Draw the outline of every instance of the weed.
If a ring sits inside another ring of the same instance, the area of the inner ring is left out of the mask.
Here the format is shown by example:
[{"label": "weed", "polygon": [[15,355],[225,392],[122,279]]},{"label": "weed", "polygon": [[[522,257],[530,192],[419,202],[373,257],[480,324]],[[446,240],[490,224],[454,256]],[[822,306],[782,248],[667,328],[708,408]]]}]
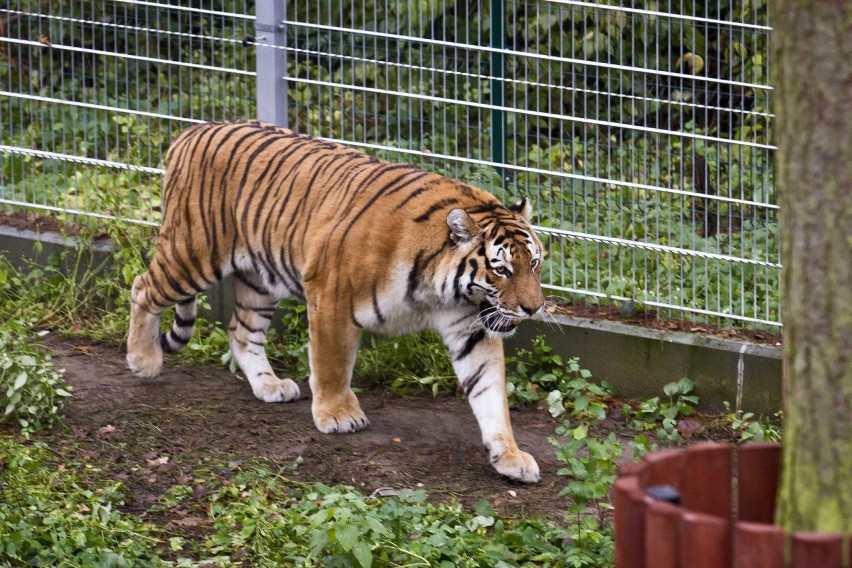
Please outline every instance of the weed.
[{"label": "weed", "polygon": [[456,379],[451,360],[446,348],[433,331],[399,337],[384,338],[371,334],[364,335],[353,375],[363,383],[377,381],[387,383],[392,391],[399,395],[406,395],[411,388],[419,390],[428,389],[434,397],[443,392],[456,393]]},{"label": "weed", "polygon": [[0,437],[0,461],[3,465],[0,490],[0,556],[14,564],[46,566],[106,566],[125,567],[134,565],[159,566],[164,564],[157,556],[155,547],[160,544],[156,529],[133,516],[123,514],[118,510],[122,503],[121,484],[114,482],[102,483],[89,488],[72,474],[46,465],[46,448],[40,444],[30,447],[21,446],[7,437]]},{"label": "weed", "polygon": [[749,441],[767,441],[780,443],[782,438],[781,431],[777,424],[781,422],[781,412],[776,412],[773,421],[763,421],[754,419],[754,413],[748,412],[744,412],[741,410],[731,411],[729,402],[725,401],[723,404],[726,410],[726,414],[722,418],[725,428],[741,443]]},{"label": "weed", "polygon": [[507,373],[507,389],[511,400],[522,402],[531,402],[546,399],[549,411],[553,417],[558,417],[567,412],[573,417],[580,419],[603,420],[606,416],[607,404],[611,399],[614,392],[612,385],[605,381],[599,384],[590,381],[591,373],[581,367],[577,358],[572,358],[565,362],[561,356],[553,352],[553,348],[547,344],[544,336],[540,335],[533,341],[532,350],[519,349],[514,357],[507,358],[509,369]]},{"label": "weed", "polygon": [[13,421],[20,427],[22,434],[27,435],[36,430],[50,426],[58,419],[63,400],[71,395],[69,386],[64,382],[62,371],[54,368],[51,362],[49,353],[34,344],[31,326],[18,320],[0,324],[0,406],[3,410],[0,416],[0,421]]},{"label": "weed", "polygon": [[664,446],[678,444],[682,439],[677,427],[679,418],[690,416],[694,414],[698,399],[693,393],[694,383],[685,377],[678,381],[666,384],[663,389],[667,399],[655,397],[642,401],[635,410],[626,404],[623,408],[624,414],[630,427],[641,432],[646,431],[655,431],[657,442]]}]

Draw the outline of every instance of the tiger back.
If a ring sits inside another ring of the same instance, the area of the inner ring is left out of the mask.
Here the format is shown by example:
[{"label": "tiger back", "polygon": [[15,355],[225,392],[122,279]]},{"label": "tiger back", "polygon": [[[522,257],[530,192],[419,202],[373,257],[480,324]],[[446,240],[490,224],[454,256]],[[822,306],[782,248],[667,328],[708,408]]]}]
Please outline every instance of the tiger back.
[{"label": "tiger back", "polygon": [[[540,479],[536,461],[516,446],[508,416],[502,338],[512,333],[519,322],[538,313],[545,302],[540,285],[541,245],[530,226],[527,201],[506,208],[490,193],[407,164],[392,164],[355,150],[257,121],[206,123],[186,129],[174,141],[167,154],[163,196],[163,219],[155,253],[147,271],[135,278],[131,292],[131,315],[127,361],[134,375],[151,378],[160,372],[164,352],[174,352],[189,342],[196,314],[195,295],[232,274],[236,307],[228,328],[231,351],[258,399],[268,402],[299,400],[301,391],[293,379],[276,377],[264,353],[266,332],[278,299],[293,298],[307,303],[313,419],[318,429],[325,433],[352,432],[369,424],[350,385],[360,329],[402,334],[428,328],[439,332],[452,357],[454,369],[476,417],[492,464],[499,473],[528,483]],[[174,324],[168,332],[160,332],[159,315],[174,304],[176,311]]]}]

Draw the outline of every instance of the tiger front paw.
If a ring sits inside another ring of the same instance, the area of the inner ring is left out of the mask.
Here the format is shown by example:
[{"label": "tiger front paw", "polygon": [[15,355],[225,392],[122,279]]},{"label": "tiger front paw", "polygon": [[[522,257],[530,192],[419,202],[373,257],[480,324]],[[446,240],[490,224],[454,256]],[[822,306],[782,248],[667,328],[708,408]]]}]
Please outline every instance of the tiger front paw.
[{"label": "tiger front paw", "polygon": [[540,473],[538,464],[531,455],[518,449],[507,450],[500,455],[492,458],[492,463],[498,473],[517,481],[525,483],[537,483],[540,479]]},{"label": "tiger front paw", "polygon": [[370,423],[355,397],[353,393],[345,403],[334,406],[317,403],[313,405],[312,412],[315,424],[318,430],[327,434],[355,432],[366,427]]}]

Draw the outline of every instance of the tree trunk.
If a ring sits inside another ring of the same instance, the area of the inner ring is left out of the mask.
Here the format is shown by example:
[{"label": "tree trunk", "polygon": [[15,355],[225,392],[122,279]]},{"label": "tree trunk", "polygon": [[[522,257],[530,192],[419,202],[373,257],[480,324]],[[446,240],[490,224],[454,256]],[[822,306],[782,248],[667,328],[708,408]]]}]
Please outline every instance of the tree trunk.
[{"label": "tree trunk", "polygon": [[770,0],[773,29],[775,139],[778,143],[777,178],[780,206],[783,263],[781,295],[784,329],[784,454],[781,486],[779,492],[778,522],[788,531],[852,532],[852,3],[847,0]]}]

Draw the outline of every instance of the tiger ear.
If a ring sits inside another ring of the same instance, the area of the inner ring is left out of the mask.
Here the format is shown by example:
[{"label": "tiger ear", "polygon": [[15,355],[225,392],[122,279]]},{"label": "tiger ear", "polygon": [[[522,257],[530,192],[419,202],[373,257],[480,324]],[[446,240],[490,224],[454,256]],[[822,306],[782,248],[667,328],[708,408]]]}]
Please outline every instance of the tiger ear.
[{"label": "tiger ear", "polygon": [[532,215],[532,206],[529,200],[525,196],[521,201],[509,206],[508,209],[513,212],[518,213],[522,216],[528,221],[529,221]]},{"label": "tiger ear", "polygon": [[450,229],[450,238],[457,244],[469,241],[478,236],[481,230],[477,222],[462,209],[455,208],[450,211],[447,216],[447,223]]}]

